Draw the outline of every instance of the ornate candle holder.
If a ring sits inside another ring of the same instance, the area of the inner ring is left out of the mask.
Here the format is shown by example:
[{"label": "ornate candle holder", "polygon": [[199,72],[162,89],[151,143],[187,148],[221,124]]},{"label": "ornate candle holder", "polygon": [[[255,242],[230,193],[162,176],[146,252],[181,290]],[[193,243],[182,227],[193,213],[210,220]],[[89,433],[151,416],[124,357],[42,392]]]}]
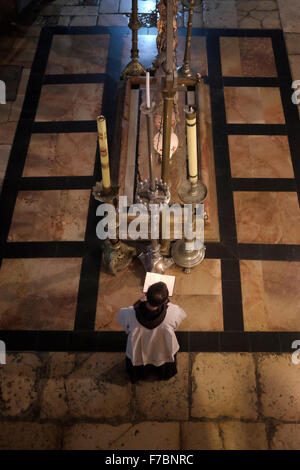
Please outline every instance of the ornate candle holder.
[{"label": "ornate candle holder", "polygon": [[122,79],[126,78],[127,75],[132,76],[140,76],[146,74],[146,70],[138,60],[139,56],[138,45],[138,30],[141,26],[141,25],[138,19],[138,4],[137,0],[132,0],[132,10],[128,26],[132,31],[132,43],[131,56],[131,60],[124,69],[122,73]]},{"label": "ornate candle holder", "polygon": [[[150,204],[168,204],[170,200],[170,193],[168,184],[160,179],[154,178],[153,159],[153,114],[155,110],[155,106],[154,102],[149,109],[144,102],[140,108],[142,113],[147,117],[147,132],[149,171],[150,178],[138,183],[136,193],[136,202],[141,203],[149,207]],[[157,239],[152,239],[150,245],[138,257],[142,263],[147,273],[148,272],[156,272],[163,273],[173,264],[173,260],[170,258],[164,258],[160,251],[160,245]],[[160,225],[160,219],[158,215],[157,225]]]},{"label": "ornate candle holder", "polygon": [[[133,257],[137,254],[135,248],[127,245],[121,241],[117,235],[117,239],[105,240],[103,251],[103,259],[104,265],[107,271],[111,274],[116,275],[117,272],[125,269],[131,264]],[[118,186],[112,186],[108,191],[103,189],[102,181],[96,183],[92,190],[92,193],[95,199],[101,202],[110,204],[115,205],[116,198],[119,190]],[[118,231],[118,225],[117,228]]]},{"label": "ornate candle holder", "polygon": [[[191,240],[185,238],[185,239],[176,241],[172,247],[172,256],[176,265],[183,267],[185,273],[190,273],[191,269],[202,262],[205,256],[205,246],[195,249],[195,238]],[[203,182],[198,181],[192,184],[190,181],[185,181],[181,186],[178,192],[179,196],[183,203],[188,204],[192,204],[193,208],[193,221],[194,223],[195,211],[195,205],[203,203],[207,195],[207,189]],[[205,218],[205,212],[202,217]]]},{"label": "ornate candle holder", "polygon": [[190,68],[190,56],[192,32],[192,26],[193,14],[194,8],[198,7],[202,4],[202,0],[183,0],[182,2],[183,6],[187,7],[189,11],[188,22],[187,33],[186,38],[185,51],[183,65],[177,69],[179,76],[185,78],[196,79],[196,75],[194,71]]}]

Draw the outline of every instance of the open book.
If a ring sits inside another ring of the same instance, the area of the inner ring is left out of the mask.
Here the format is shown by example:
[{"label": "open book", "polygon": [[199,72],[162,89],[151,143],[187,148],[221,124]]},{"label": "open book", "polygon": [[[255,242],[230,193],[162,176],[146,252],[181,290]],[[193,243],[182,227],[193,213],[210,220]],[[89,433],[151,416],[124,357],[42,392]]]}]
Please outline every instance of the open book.
[{"label": "open book", "polygon": [[169,296],[172,296],[175,282],[175,276],[165,275],[159,274],[157,273],[147,272],[143,289],[144,294],[152,284],[159,282],[164,282],[167,286],[169,292]]}]

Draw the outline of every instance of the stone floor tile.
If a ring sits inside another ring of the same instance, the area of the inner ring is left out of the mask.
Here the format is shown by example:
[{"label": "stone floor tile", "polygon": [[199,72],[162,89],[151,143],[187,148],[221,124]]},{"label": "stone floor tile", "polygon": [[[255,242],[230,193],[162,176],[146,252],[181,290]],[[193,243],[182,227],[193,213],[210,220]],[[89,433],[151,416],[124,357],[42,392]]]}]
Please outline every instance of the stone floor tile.
[{"label": "stone floor tile", "polygon": [[292,364],[292,358],[291,354],[258,354],[258,369],[259,379],[262,391],[261,395],[262,415],[268,418],[273,418],[284,421],[300,421],[300,384],[299,365]]},{"label": "stone floor tile", "polygon": [[60,16],[58,20],[58,26],[69,26],[71,18],[72,17],[66,16]]},{"label": "stone floor tile", "polygon": [[229,135],[228,139],[230,154],[231,177],[236,178],[294,178],[294,174],[289,145],[287,136],[263,136],[253,135],[249,136],[233,135]]},{"label": "stone floor tile", "polygon": [[289,59],[292,75],[293,80],[300,80],[300,55],[289,55]]},{"label": "stone floor tile", "polygon": [[97,22],[97,16],[73,16],[75,17],[71,18],[70,25],[71,26],[96,26]]},{"label": "stone floor tile", "polygon": [[295,262],[279,261],[241,260],[240,264],[241,272],[244,325],[246,331],[300,331],[300,294],[299,290],[300,274],[300,262]]},{"label": "stone floor tile", "polygon": [[40,415],[41,419],[57,419],[55,420],[63,419],[67,415],[68,411],[68,406],[64,378],[52,378],[48,380],[44,380],[44,386],[41,398],[41,405]]},{"label": "stone floor tile", "polygon": [[0,123],[6,123],[8,120],[10,115],[12,104],[11,102],[7,102],[4,104],[0,104]]},{"label": "stone floor tile", "polygon": [[26,158],[25,166],[23,172],[23,177],[54,176],[76,176],[93,175],[97,142],[97,134],[89,133],[61,133],[57,134],[32,134]]},{"label": "stone floor tile", "polygon": [[11,150],[11,145],[0,145],[0,191],[1,193],[2,186],[6,171],[7,165],[9,158]]},{"label": "stone floor tile", "polygon": [[38,393],[36,381],[37,377],[37,372],[42,363],[37,354],[27,353],[8,353],[6,360],[6,365],[0,369],[0,393],[1,397],[0,408],[0,416],[5,417],[27,417],[31,415],[37,405]]},{"label": "stone floor tile", "polygon": [[29,78],[30,74],[30,69],[28,68],[24,68],[22,72],[22,75],[18,91],[16,100],[12,103],[11,109],[9,117],[9,121],[18,121],[21,113],[25,96]]},{"label": "stone floor tile", "polygon": [[0,145],[11,145],[13,142],[17,125],[17,123],[15,122],[6,122],[4,123],[0,123]]},{"label": "stone floor tile", "polygon": [[95,120],[98,115],[101,114],[103,88],[103,84],[71,84],[47,85],[43,86],[36,115],[36,121],[58,121]]},{"label": "stone floor tile", "polygon": [[234,202],[237,227],[237,235],[239,243],[254,243],[277,244],[300,244],[300,215],[297,194],[292,192],[244,192],[236,191],[234,194]]},{"label": "stone floor tile", "polygon": [[271,450],[295,450],[299,451],[300,447],[300,424],[280,424],[276,426],[276,430],[272,438],[271,443]]},{"label": "stone floor tile", "polygon": [[7,65],[19,65],[27,68],[31,67],[35,53],[37,45],[38,37],[28,37],[16,38],[10,37],[8,41],[1,40],[0,45],[0,63]]},{"label": "stone floor tile", "polygon": [[[48,60],[46,74],[60,74],[64,73],[71,74],[82,73],[80,74],[91,73],[105,73],[110,35],[54,35],[50,53]],[[81,17],[73,17],[74,20]],[[88,19],[94,17],[82,17]]]},{"label": "stone floor tile", "polygon": [[60,427],[54,424],[50,424],[46,423],[42,424],[34,422],[0,422],[0,450],[56,450],[60,449],[62,431]]},{"label": "stone floor tile", "polygon": [[128,415],[131,398],[131,385],[127,377],[125,369],[125,353],[96,353],[91,355],[87,354],[81,354],[77,356],[77,369],[65,379],[65,383],[70,414],[74,418],[108,418],[113,419],[119,422]]},{"label": "stone floor tile", "polygon": [[179,450],[179,436],[180,430],[178,422],[169,422],[165,423],[161,422],[140,422],[132,427],[122,436],[112,443],[109,449],[112,450]]},{"label": "stone floor tile", "polygon": [[84,240],[90,195],[90,190],[56,190],[50,191],[19,191],[8,238],[9,241],[56,241],[68,240],[77,241]]},{"label": "stone floor tile", "polygon": [[100,424],[80,423],[65,429],[63,439],[63,450],[108,450],[115,441],[129,431],[132,426],[130,423],[114,426],[106,424]]},{"label": "stone floor tile", "polygon": [[102,13],[118,13],[120,0],[101,0],[100,5],[99,12]]},{"label": "stone floor tile", "polygon": [[98,12],[98,7],[96,6],[62,6],[59,15],[64,16],[64,15],[69,16],[97,16]]},{"label": "stone floor tile", "polygon": [[235,418],[253,419],[257,419],[257,398],[255,374],[255,369],[253,359],[251,355],[246,353],[200,353],[195,356],[192,372],[192,379],[193,383],[191,416],[195,418],[217,418],[223,416]]},{"label": "stone floor tile", "polygon": [[266,428],[264,423],[255,423],[233,422],[221,422],[220,426],[224,441],[224,446],[225,450],[268,450],[268,445],[266,433]]},{"label": "stone floor tile", "polygon": [[73,371],[75,367],[75,361],[76,357],[75,353],[55,352],[50,352],[48,356],[49,378],[58,378],[69,375]]},{"label": "stone floor tile", "polygon": [[46,258],[40,259],[36,258],[26,259],[4,259],[0,271],[0,328],[11,330],[73,330],[74,326],[79,279],[82,260],[78,258]]},{"label": "stone floor tile", "polygon": [[136,399],[137,413],[149,421],[162,420],[184,420],[188,419],[188,387],[189,357],[187,353],[178,353],[177,359],[178,374],[169,380],[164,382],[156,380],[152,381],[151,379],[138,382],[136,386]]},{"label": "stone floor tile", "polygon": [[125,15],[117,14],[119,15],[111,14],[100,14],[98,17],[98,23],[97,21],[98,26],[128,26],[129,20],[129,18]]},{"label": "stone floor tile", "polygon": [[285,0],[277,0],[278,5],[279,9],[283,32],[298,33],[300,32],[300,13],[299,4],[298,0],[289,0],[288,2]]},{"label": "stone floor tile", "polygon": [[181,423],[182,449],[185,450],[223,450],[222,440],[220,435],[218,423],[202,422],[193,422],[190,421]]},{"label": "stone floor tile", "polygon": [[226,2],[221,0],[203,0],[203,27],[216,28],[237,28],[237,17],[236,4],[235,0],[226,0]]},{"label": "stone floor tile", "polygon": [[300,54],[300,33],[285,33],[284,36],[288,54]]}]

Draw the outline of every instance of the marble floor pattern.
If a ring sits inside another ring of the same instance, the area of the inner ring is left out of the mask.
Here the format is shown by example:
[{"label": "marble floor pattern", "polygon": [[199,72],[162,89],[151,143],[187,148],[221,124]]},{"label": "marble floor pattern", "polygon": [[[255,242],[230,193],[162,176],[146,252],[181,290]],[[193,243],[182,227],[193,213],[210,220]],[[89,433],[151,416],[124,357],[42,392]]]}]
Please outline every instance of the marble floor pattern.
[{"label": "marble floor pattern", "polygon": [[[150,379],[131,386],[124,371],[124,352],[59,352],[15,351],[7,353],[5,365],[0,365],[0,450],[31,449],[37,450],[78,449],[129,450],[136,449],[160,450],[245,449],[299,450],[300,394],[299,363],[292,361],[292,340],[300,340],[300,332],[299,259],[235,259],[232,263],[240,269],[244,329],[245,334],[291,332],[290,352],[178,352],[178,375],[163,384]],[[87,256],[37,257],[32,245],[25,258],[3,258],[0,270],[0,329],[12,334],[25,332],[72,333],[75,327],[81,273]],[[23,71],[16,101],[0,106],[0,186],[4,178],[42,26],[127,26],[131,0],[96,0],[89,3],[75,0],[54,0],[36,14],[33,20],[22,19],[12,26],[12,33],[0,37],[0,64],[22,66]],[[22,190],[18,192],[7,242],[21,247],[28,242],[57,243],[80,243],[85,239],[90,189]],[[297,191],[233,191],[233,205],[238,243],[282,249],[300,245],[300,215]],[[218,28],[283,29],[293,80],[299,80],[300,20],[298,0],[204,0],[202,8],[194,12],[194,27]],[[40,132],[31,134],[22,178],[93,176],[98,135],[89,128],[87,132]],[[222,332],[224,328],[222,289],[224,281],[224,260],[214,252],[214,258],[208,258],[191,273],[188,283],[184,273],[176,267],[169,272],[176,275],[174,301],[188,311],[189,317],[180,325],[180,332]],[[296,175],[291,156],[290,142],[287,135],[228,135],[231,178],[242,180],[293,179]],[[59,125],[68,121],[93,121],[102,111],[103,83],[43,84],[35,119],[37,124]],[[109,35],[56,34],[53,40],[45,74],[105,74],[110,43]],[[221,65],[223,77],[277,79],[277,71],[271,39],[267,37],[224,37],[220,38]],[[277,87],[224,86],[227,124],[286,124],[280,91]],[[94,331],[120,334],[115,312],[122,306],[132,304],[141,294],[143,269],[136,260],[127,271],[112,277],[101,268],[96,302]],[[207,75],[206,37],[192,37],[192,62],[196,71]],[[150,31],[140,39],[140,60],[146,67],[151,65],[155,52],[155,35]],[[120,45],[122,67],[130,59],[130,36],[126,34]],[[140,10],[142,22],[155,26],[156,19],[146,8]],[[184,38],[180,36],[177,60],[181,64],[184,50]],[[177,25],[186,27],[187,15],[181,10]],[[138,2],[149,3],[154,12],[155,2]]]}]

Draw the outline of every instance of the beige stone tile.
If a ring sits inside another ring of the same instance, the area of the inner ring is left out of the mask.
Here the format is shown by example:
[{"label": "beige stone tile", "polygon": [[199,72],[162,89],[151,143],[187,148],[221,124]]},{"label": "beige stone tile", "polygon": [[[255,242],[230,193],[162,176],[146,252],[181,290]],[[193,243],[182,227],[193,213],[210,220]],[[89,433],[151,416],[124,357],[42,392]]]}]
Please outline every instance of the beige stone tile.
[{"label": "beige stone tile", "polygon": [[279,89],[271,87],[266,88],[262,87],[224,87],[227,121],[229,123],[246,123],[283,124],[285,121]]},{"label": "beige stone tile", "polygon": [[61,435],[61,428],[55,424],[47,423],[42,424],[33,422],[0,422],[0,450],[56,450],[60,449]]},{"label": "beige stone tile", "polygon": [[70,374],[73,370],[75,366],[75,353],[55,352],[49,352],[49,378],[59,378],[66,375]]},{"label": "beige stone tile", "polygon": [[202,263],[201,263],[191,270],[191,273],[187,276],[181,268],[175,265],[168,269],[168,275],[172,275],[176,276],[174,291],[174,295],[183,295],[187,296],[194,295],[220,295],[222,291],[221,280],[221,271],[220,260],[216,259],[211,259],[205,258]]},{"label": "beige stone tile", "polygon": [[284,330],[291,331],[299,331],[300,327],[300,295],[299,291],[300,271],[300,263],[295,262],[275,261],[241,261],[241,273],[244,319],[245,330],[252,331],[280,331]]},{"label": "beige stone tile", "polygon": [[1,192],[3,181],[5,176],[7,165],[9,158],[11,150],[11,145],[0,145],[0,190]]},{"label": "beige stone tile", "polygon": [[66,16],[60,16],[58,20],[58,26],[69,26],[71,18],[72,17]]},{"label": "beige stone tile", "polygon": [[289,55],[292,54],[300,54],[300,34],[298,33],[285,33],[284,36],[287,49]]},{"label": "beige stone tile", "polygon": [[292,192],[254,192],[234,192],[234,199],[235,213],[237,225],[237,235],[239,243],[255,243],[278,244],[296,244],[300,243],[300,214],[297,194]]},{"label": "beige stone tile", "polygon": [[[114,276],[101,270],[99,285],[95,327],[96,330],[122,330],[122,329],[117,321],[117,314],[120,309],[121,308],[133,305],[142,295],[143,285],[145,277],[145,271],[140,261],[136,259],[127,269],[119,272]],[[114,294],[118,291],[118,295]]]},{"label": "beige stone tile", "polygon": [[22,75],[20,83],[16,100],[12,103],[11,110],[9,118],[9,121],[18,121],[19,119],[20,114],[22,110],[23,103],[25,96],[28,82],[30,74],[30,69],[26,69],[24,68],[22,72]]},{"label": "beige stone tile", "polygon": [[65,16],[63,15],[70,16],[97,16],[98,12],[98,7],[96,6],[62,6],[60,10],[60,15]]},{"label": "beige stone tile", "polygon": [[90,190],[53,190],[51,191],[20,191],[17,198],[8,239],[8,241],[53,241],[70,240],[77,241],[84,240],[90,195]]},{"label": "beige stone tile", "polygon": [[81,264],[81,259],[5,259],[2,264],[0,272],[1,287],[0,314],[0,328],[11,330],[73,330],[76,311],[77,293]]},{"label": "beige stone tile", "polygon": [[223,448],[219,430],[218,423],[200,422],[193,422],[190,421],[182,423],[182,432],[181,430],[182,438],[182,450],[222,450]]},{"label": "beige stone tile", "polygon": [[12,37],[5,40],[2,40],[0,44],[0,63],[8,65],[20,65],[24,67],[30,68],[32,64],[37,45],[38,37],[34,37],[12,38]]},{"label": "beige stone tile", "polygon": [[8,122],[4,123],[0,123],[0,145],[11,145],[13,142],[17,125],[17,123],[15,122]]},{"label": "beige stone tile", "polygon": [[98,16],[98,20],[97,24],[100,26],[128,26],[129,20],[129,18],[125,15],[117,14],[119,15],[111,14],[101,14]]},{"label": "beige stone tile", "polygon": [[179,422],[142,422],[135,425],[131,428],[121,437],[111,444],[110,449],[111,450],[180,450],[179,437]]},{"label": "beige stone tile", "polygon": [[45,382],[41,398],[41,406],[40,415],[41,419],[63,419],[67,415],[68,409],[67,399],[64,380],[63,378],[51,378],[43,382]]},{"label": "beige stone tile", "polygon": [[5,123],[8,121],[11,110],[12,104],[11,102],[6,102],[6,104],[0,104],[0,123]]},{"label": "beige stone tile", "polygon": [[183,308],[187,315],[178,328],[178,331],[223,331],[223,319],[222,296],[221,294],[219,295],[174,295],[172,298],[172,302],[179,305]]},{"label": "beige stone tile", "polygon": [[230,156],[231,176],[234,178],[294,178],[294,172],[290,152],[288,138],[285,136],[255,136],[229,135],[228,137]]},{"label": "beige stone tile", "polygon": [[219,424],[223,435],[224,440],[224,444],[225,450],[268,450],[268,444],[267,440],[265,424],[263,423],[255,423],[233,422],[225,422]]},{"label": "beige stone tile", "polygon": [[76,424],[65,429],[63,440],[63,450],[108,450],[113,442],[119,438],[131,428],[133,424],[127,423],[114,426],[107,424],[102,424],[80,423],[81,424]]},{"label": "beige stone tile", "polygon": [[65,384],[70,416],[74,418],[93,418],[106,419],[110,418],[118,420],[125,419],[128,414],[131,400],[131,384],[129,383],[125,369],[125,353],[96,353],[91,355],[87,354],[83,354],[77,355],[77,365],[76,370],[65,379]]},{"label": "beige stone tile", "polygon": [[23,176],[27,177],[44,176],[74,176],[93,175],[97,141],[97,134],[89,133],[69,133],[65,134],[32,134],[24,168]]},{"label": "beige stone tile", "polygon": [[[46,72],[50,74],[57,74],[66,73],[70,74],[79,73],[104,73],[106,68],[106,63],[109,44],[109,35],[54,35]],[[71,23],[71,27],[76,25]],[[97,21],[93,21],[95,25]]]},{"label": "beige stone tile", "polygon": [[252,356],[246,353],[200,353],[196,355],[192,370],[192,379],[193,383],[192,392],[192,399],[191,416],[194,418],[209,418],[228,417],[242,419],[257,419],[257,397],[254,362]]},{"label": "beige stone tile", "polygon": [[272,77],[277,76],[277,72],[275,64],[271,38],[242,38],[222,37],[220,42],[221,48],[222,71],[225,76],[265,77]]},{"label": "beige stone tile", "polygon": [[189,410],[188,401],[188,389],[189,357],[187,353],[179,353],[177,356],[177,365],[178,373],[173,377],[167,381],[149,381],[151,380],[140,381],[136,386],[136,393],[135,397],[138,414],[148,421],[153,421],[184,420],[188,419]]},{"label": "beige stone tile", "polygon": [[102,0],[100,4],[99,12],[102,13],[118,13],[119,7],[119,0]]},{"label": "beige stone tile", "polygon": [[299,366],[293,364],[291,358],[291,354],[258,354],[258,371],[260,384],[262,389],[261,400],[263,416],[284,421],[290,421],[295,422],[300,420],[300,385]]},{"label": "beige stone tile", "polygon": [[97,16],[74,16],[71,20],[70,22],[70,26],[96,26],[97,22]]},{"label": "beige stone tile", "polygon": [[275,434],[272,438],[271,443],[271,450],[299,450],[300,446],[300,424],[279,424],[276,428]]},{"label": "beige stone tile", "polygon": [[224,1],[216,0],[203,0],[203,26],[211,28],[237,28],[237,15],[236,4],[235,0],[228,0]]},{"label": "beige stone tile", "polygon": [[277,4],[276,0],[237,0],[238,18],[238,27],[243,28],[281,28],[281,26]]},{"label": "beige stone tile", "polygon": [[43,85],[36,117],[36,121],[58,121],[95,120],[97,116],[101,113],[102,98],[103,90],[103,84],[71,84],[66,85]]},{"label": "beige stone tile", "polygon": [[300,33],[300,19],[299,2],[296,0],[289,0],[288,2],[284,0],[277,0],[278,5],[279,9],[281,22],[282,26],[284,32],[296,33]]},{"label": "beige stone tile", "polygon": [[[1,417],[29,417],[36,411],[38,396],[38,390],[36,382],[37,378],[37,373],[41,363],[37,355],[30,353],[8,353],[6,359],[6,363],[5,367],[0,368],[0,391],[1,395],[0,414]],[[1,440],[0,436],[0,449],[1,447]]]},{"label": "beige stone tile", "polygon": [[292,75],[293,80],[300,80],[300,55],[289,55],[289,59]]}]

